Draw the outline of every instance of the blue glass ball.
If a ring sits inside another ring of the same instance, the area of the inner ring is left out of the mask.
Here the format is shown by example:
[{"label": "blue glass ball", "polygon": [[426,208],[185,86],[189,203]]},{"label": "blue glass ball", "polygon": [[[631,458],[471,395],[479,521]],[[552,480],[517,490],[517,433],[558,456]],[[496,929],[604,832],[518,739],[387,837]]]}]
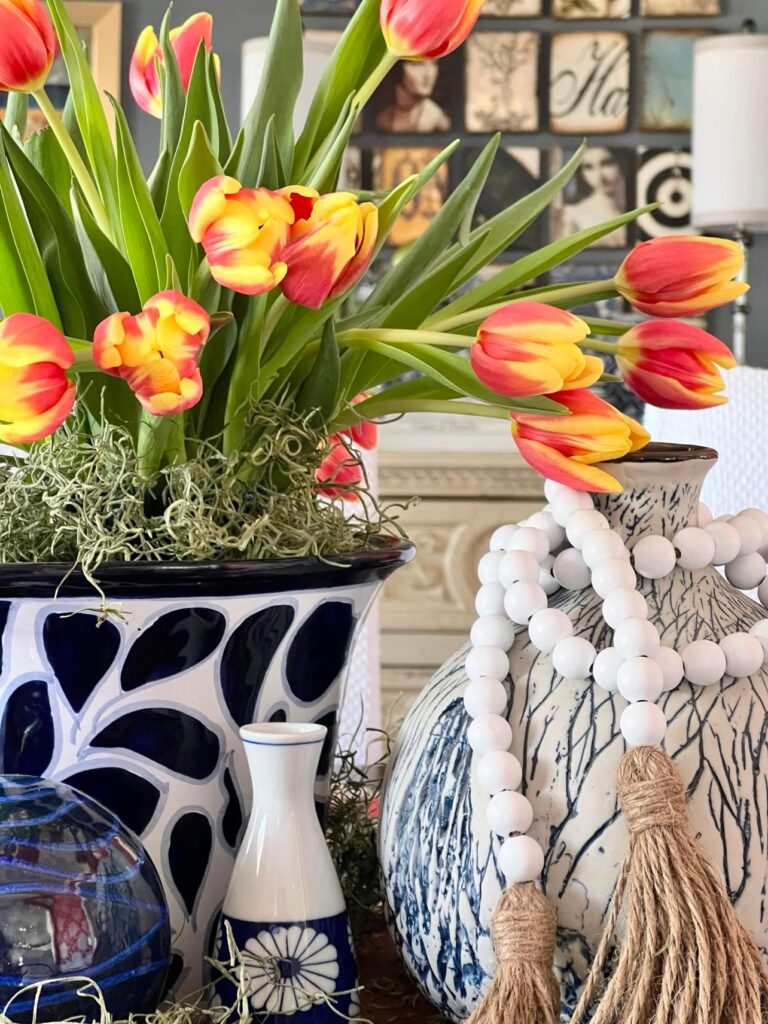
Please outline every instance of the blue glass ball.
[{"label": "blue glass ball", "polygon": [[47,1022],[82,1015],[89,1021],[100,1017],[96,1002],[78,995],[79,986],[65,979],[87,977],[99,985],[110,1013],[117,1018],[154,1011],[164,996],[170,953],[169,912],[158,874],[138,839],[100,804],[66,785],[25,776],[0,776],[0,1014],[9,1000],[8,1016],[17,1023],[31,1019],[34,995],[19,994],[24,987],[53,979],[62,979],[41,989],[36,1021]]}]

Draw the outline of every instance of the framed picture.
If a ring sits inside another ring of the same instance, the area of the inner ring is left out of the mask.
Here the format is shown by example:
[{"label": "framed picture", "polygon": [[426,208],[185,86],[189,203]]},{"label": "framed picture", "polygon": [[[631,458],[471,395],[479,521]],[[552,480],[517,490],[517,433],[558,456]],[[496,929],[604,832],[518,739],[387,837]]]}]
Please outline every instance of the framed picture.
[{"label": "framed picture", "polygon": [[471,132],[505,131],[518,133],[537,131],[539,126],[538,81],[540,33],[526,32],[479,32],[470,37],[466,45],[465,60],[466,109],[465,114],[466,129]]},{"label": "framed picture", "polygon": [[637,206],[659,202],[659,208],[642,215],[636,222],[641,239],[671,235],[692,233],[692,157],[689,149],[659,149],[649,148],[639,150],[637,178]]},{"label": "framed picture", "polygon": [[353,12],[357,5],[357,0],[300,0],[300,4],[304,13],[310,14],[335,15],[347,15]]},{"label": "framed picture", "polygon": [[710,34],[707,30],[689,29],[648,30],[642,34],[641,72],[642,77],[640,122],[642,129],[650,131],[686,131],[691,129],[692,110],[693,50],[697,40]]},{"label": "framed picture", "polygon": [[629,18],[631,13],[631,0],[552,0],[552,13],[555,18],[571,20],[605,18],[610,19]]},{"label": "framed picture", "polygon": [[646,17],[689,17],[716,16],[722,13],[722,0],[640,0],[640,15]]},{"label": "framed picture", "polygon": [[625,131],[628,125],[630,94],[630,50],[628,34],[621,32],[574,32],[555,34],[552,39],[550,101],[549,117],[551,131],[563,134],[588,134],[613,133]]},{"label": "framed picture", "polygon": [[[79,35],[86,47],[92,70],[110,123],[114,117],[112,107],[104,93],[108,92],[120,100],[122,3],[117,0],[72,0],[65,5]],[[69,94],[69,82],[63,58],[59,54],[53,65],[46,83],[46,89],[57,110],[62,111]],[[31,99],[27,127],[28,135],[45,126],[47,121],[39,109]],[[4,109],[6,101],[5,94],[0,94],[0,109]]]},{"label": "framed picture", "polygon": [[358,146],[348,146],[343,156],[339,181],[339,190],[359,191],[363,190],[363,152]]},{"label": "framed picture", "polygon": [[[580,167],[550,207],[550,235],[552,240],[560,239],[621,215],[634,207],[635,152],[631,149],[603,146],[592,146],[587,149]],[[631,243],[631,225],[624,225],[603,238],[595,245],[604,248],[627,248]],[[573,154],[574,150],[557,147],[551,154],[550,174],[556,174]]]},{"label": "framed picture", "polygon": [[[524,147],[508,146],[499,148],[484,188],[478,200],[476,211],[476,223],[482,224],[506,208],[512,203],[533,191],[541,182],[542,159],[541,152],[537,147]],[[511,249],[532,249],[542,245],[542,226],[539,218],[512,244]],[[481,146],[472,146],[462,150],[465,175],[481,152]]]},{"label": "framed picture", "polygon": [[[406,245],[419,237],[432,219],[440,210],[449,192],[449,176],[447,163],[443,163],[437,172],[412,201],[405,207],[390,233],[389,244],[395,246]],[[374,188],[392,190],[408,177],[419,172],[440,153],[441,149],[434,147],[387,147],[377,151],[374,155],[373,170]]]},{"label": "framed picture", "polygon": [[515,18],[516,17],[539,17],[542,13],[542,0],[487,0],[481,12],[483,16]]},{"label": "framed picture", "polygon": [[450,57],[440,61],[403,61],[397,64],[376,92],[373,103],[374,109],[374,127],[377,132],[405,134],[450,132],[453,127],[453,103],[452,82],[456,81],[456,67]]}]

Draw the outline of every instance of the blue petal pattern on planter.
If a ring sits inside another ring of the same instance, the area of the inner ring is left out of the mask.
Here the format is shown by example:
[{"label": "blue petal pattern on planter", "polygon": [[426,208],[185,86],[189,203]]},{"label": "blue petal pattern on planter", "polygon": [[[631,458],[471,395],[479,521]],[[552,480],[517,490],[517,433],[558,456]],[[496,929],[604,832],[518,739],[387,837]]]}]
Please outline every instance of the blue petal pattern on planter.
[{"label": "blue petal pattern on planter", "polygon": [[228,795],[228,802],[222,820],[222,831],[226,842],[234,850],[237,846],[240,839],[244,819],[242,807],[232,774],[230,769],[226,767],[223,778],[224,786]]},{"label": "blue petal pattern on planter", "polygon": [[98,733],[90,743],[95,747],[126,748],[169,769],[199,780],[209,777],[217,767],[220,755],[220,746],[215,734],[197,719],[182,711],[168,708],[146,708],[131,712],[115,720]]},{"label": "blue petal pattern on planter", "polygon": [[0,601],[0,673],[2,673],[3,667],[3,636],[11,607],[10,602]]},{"label": "blue petal pattern on planter", "polygon": [[52,614],[46,617],[42,637],[46,655],[57,680],[74,711],[81,711],[88,699],[111,666],[118,652],[121,640],[120,632],[112,622],[94,614],[79,613],[75,614]]},{"label": "blue petal pattern on planter", "polygon": [[113,812],[126,826],[139,836],[144,832],[154,815],[160,800],[160,791],[153,783],[135,773],[119,767],[101,767],[75,773],[64,779],[68,784],[91,797]]},{"label": "blue petal pattern on planter", "polygon": [[122,686],[124,690],[131,691],[152,682],[164,679],[188,670],[208,658],[216,650],[224,635],[226,620],[220,612],[206,608],[188,608],[166,613],[152,623],[134,643],[123,667],[122,676]]},{"label": "blue petal pattern on planter", "polygon": [[208,865],[213,843],[213,833],[210,821],[206,816],[198,812],[189,812],[180,818],[174,826],[171,835],[168,853],[168,858],[173,878],[188,914],[193,914],[202,882]]},{"label": "blue petal pattern on planter", "polygon": [[337,678],[346,660],[356,624],[352,606],[348,602],[326,601],[313,612],[297,631],[288,653],[286,669],[286,678],[292,694],[303,703],[311,703],[322,698]]},{"label": "blue petal pattern on planter", "polygon": [[278,605],[263,610],[247,618],[232,634],[225,647],[220,670],[223,695],[232,718],[239,727],[254,721],[254,713],[258,698],[274,656],[289,631],[295,617],[295,609],[287,605]]},{"label": "blue petal pattern on planter", "polygon": [[24,683],[14,690],[7,702],[0,727],[0,769],[3,773],[36,776],[44,775],[52,759],[55,739],[47,682],[36,680]]}]

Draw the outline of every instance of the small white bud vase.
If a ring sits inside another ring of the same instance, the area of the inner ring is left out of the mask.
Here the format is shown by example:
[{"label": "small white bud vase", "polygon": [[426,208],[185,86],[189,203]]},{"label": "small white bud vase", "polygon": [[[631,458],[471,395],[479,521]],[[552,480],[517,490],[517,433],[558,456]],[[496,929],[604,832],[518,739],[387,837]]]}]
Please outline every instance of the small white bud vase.
[{"label": "small white bud vase", "polygon": [[[254,804],[223,906],[217,952],[219,960],[228,961],[226,921],[250,979],[249,1000],[254,1020],[280,1024],[291,1020],[305,1024],[338,1024],[339,1020],[359,1015],[357,976],[348,917],[340,883],[318,819],[314,801],[314,782],[327,731],[325,725],[275,723],[244,726],[240,731],[253,781]],[[216,1003],[231,1007],[237,998],[233,983],[218,981]]]}]

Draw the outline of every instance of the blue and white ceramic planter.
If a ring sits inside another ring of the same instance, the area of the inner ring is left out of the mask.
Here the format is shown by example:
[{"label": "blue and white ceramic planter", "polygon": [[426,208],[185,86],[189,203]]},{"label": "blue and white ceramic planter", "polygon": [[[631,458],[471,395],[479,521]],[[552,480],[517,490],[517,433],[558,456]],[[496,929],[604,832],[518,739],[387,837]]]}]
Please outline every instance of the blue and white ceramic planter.
[{"label": "blue and white ceramic planter", "polygon": [[327,801],[327,785],[346,664],[355,633],[381,581],[413,554],[405,543],[385,542],[374,548],[327,563],[308,558],[255,563],[105,566],[98,575],[112,613],[104,620],[94,588],[79,576],[66,577],[66,565],[0,566],[0,773],[34,774],[68,782],[103,803],[140,837],[162,878],[170,908],[173,933],[172,979],[180,996],[200,988],[204,956],[212,952],[214,923],[224,897],[251,799],[251,783],[238,733],[241,725],[257,721],[321,723],[330,731],[319,765],[318,802]]},{"label": "blue and white ceramic planter", "polygon": [[[471,776],[471,752],[465,736],[469,722],[463,707],[466,647],[446,663],[420,695],[398,738],[383,799],[380,846],[387,912],[400,955],[423,991],[451,1020],[463,1021],[478,1002],[495,970],[489,924],[503,884],[497,865],[499,842],[486,825],[484,798]],[[539,653],[521,631],[510,653],[508,717],[514,733],[513,750],[523,766],[523,789],[536,813],[531,832],[546,852],[543,886],[556,908],[558,920],[557,970],[562,984],[563,1022],[568,1021],[599,938],[628,838],[616,799],[616,768],[625,749],[618,722],[625,703],[621,697],[555,674],[550,657]],[[662,699],[669,726],[664,748],[675,759],[688,789],[690,822],[722,876],[741,919],[768,960],[768,680],[763,670],[748,679],[725,679],[721,685],[695,689],[685,682]],[[598,506],[628,539],[650,532],[670,537],[694,520],[701,483],[717,457],[711,450],[656,445],[608,469],[625,484],[624,494],[599,497]],[[680,648],[695,638],[719,639],[766,616],[765,610],[732,588],[715,569],[676,570],[670,578],[640,584],[665,645]],[[549,605],[565,609],[579,634],[601,649],[610,643],[611,632],[601,616],[601,599],[591,590],[556,593]]]},{"label": "blue and white ceramic planter", "polygon": [[[314,809],[314,780],[328,730],[322,725],[270,723],[243,727],[241,733],[254,783],[254,799],[251,814],[226,895],[218,945],[218,959],[225,962],[231,954],[230,934],[247,973],[247,999],[255,1020],[278,1024],[292,1024],[298,1014],[304,1024],[338,1024],[338,1020],[358,1016],[357,975],[348,917],[340,884]],[[217,983],[217,998],[225,1006],[235,1005],[236,988],[229,980]]]}]

